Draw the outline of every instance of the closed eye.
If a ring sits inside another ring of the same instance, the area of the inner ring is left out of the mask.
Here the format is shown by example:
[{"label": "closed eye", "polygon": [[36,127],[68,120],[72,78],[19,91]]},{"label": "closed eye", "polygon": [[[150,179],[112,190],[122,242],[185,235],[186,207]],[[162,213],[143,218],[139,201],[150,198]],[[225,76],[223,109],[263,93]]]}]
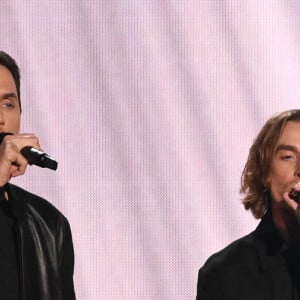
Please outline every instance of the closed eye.
[{"label": "closed eye", "polygon": [[285,161],[289,161],[295,158],[295,156],[291,155],[286,155],[284,156],[283,157],[282,155],[281,160]]}]

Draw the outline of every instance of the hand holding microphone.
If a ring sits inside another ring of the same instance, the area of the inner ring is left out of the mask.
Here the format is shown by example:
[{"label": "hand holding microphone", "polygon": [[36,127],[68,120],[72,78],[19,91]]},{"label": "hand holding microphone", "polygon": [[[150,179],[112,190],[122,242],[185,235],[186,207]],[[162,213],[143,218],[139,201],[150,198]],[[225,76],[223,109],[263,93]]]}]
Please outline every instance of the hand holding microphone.
[{"label": "hand holding microphone", "polygon": [[[57,162],[54,160],[47,154],[31,146],[24,146],[20,151],[22,154],[26,159],[30,165],[35,165],[39,166],[43,168],[48,168],[54,170],[58,169],[57,168]],[[9,135],[13,135],[10,133],[5,133],[1,132],[0,135],[0,144],[1,144],[5,136]]]},{"label": "hand holding microphone", "polygon": [[57,166],[57,162],[44,152],[40,150],[38,138],[31,134],[17,134],[15,135],[10,133],[2,132],[0,135],[0,186],[2,186],[8,182],[10,178],[24,174],[27,164],[33,165],[33,164],[41,167],[56,170]]}]

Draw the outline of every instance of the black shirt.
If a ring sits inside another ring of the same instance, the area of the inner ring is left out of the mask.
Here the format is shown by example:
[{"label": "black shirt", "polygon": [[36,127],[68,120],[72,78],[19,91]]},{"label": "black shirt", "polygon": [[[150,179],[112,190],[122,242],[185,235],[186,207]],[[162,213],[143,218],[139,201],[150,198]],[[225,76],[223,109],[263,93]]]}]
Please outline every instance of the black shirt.
[{"label": "black shirt", "polygon": [[9,207],[7,201],[1,199],[0,202],[0,299],[11,300],[17,300],[19,296],[19,284],[18,267],[15,235],[14,224],[14,220],[10,213]]}]

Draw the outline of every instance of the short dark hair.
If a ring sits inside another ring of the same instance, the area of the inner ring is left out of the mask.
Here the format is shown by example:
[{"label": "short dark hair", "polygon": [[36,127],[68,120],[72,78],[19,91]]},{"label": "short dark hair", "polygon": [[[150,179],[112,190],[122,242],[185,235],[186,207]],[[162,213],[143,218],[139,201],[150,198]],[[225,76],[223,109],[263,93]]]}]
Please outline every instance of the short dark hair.
[{"label": "short dark hair", "polygon": [[5,52],[0,50],[0,64],[8,69],[12,75],[16,86],[18,99],[20,108],[21,111],[21,107],[20,88],[20,73],[19,68],[15,60],[9,55]]}]

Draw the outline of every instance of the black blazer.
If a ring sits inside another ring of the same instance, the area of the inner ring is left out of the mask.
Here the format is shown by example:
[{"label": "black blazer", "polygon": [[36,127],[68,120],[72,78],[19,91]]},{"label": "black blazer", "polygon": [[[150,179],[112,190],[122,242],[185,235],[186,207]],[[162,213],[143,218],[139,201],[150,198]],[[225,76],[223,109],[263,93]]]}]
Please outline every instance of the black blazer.
[{"label": "black blazer", "polygon": [[9,204],[13,215],[16,221],[16,235],[20,282],[21,300],[75,300],[73,281],[74,257],[73,246],[70,228],[67,220],[55,207],[45,200],[9,183],[6,188],[9,195]]},{"label": "black blazer", "polygon": [[255,231],[244,237],[234,242],[221,251],[211,256],[200,270],[198,276],[197,295],[196,300],[289,300],[300,299],[300,247],[296,245],[292,247],[288,247],[280,237],[274,225],[271,214],[269,211],[259,224]]}]

